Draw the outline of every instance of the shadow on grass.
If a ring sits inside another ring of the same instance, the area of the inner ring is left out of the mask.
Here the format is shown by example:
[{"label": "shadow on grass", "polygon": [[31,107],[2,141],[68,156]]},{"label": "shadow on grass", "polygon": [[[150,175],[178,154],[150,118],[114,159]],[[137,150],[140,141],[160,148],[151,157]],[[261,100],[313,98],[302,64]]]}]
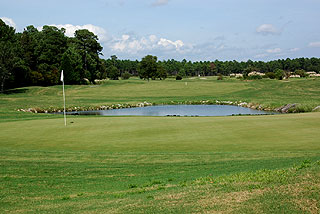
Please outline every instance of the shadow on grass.
[{"label": "shadow on grass", "polygon": [[21,88],[17,89],[12,89],[6,90],[2,93],[5,94],[17,94],[24,93],[28,91],[28,89],[24,88]]}]

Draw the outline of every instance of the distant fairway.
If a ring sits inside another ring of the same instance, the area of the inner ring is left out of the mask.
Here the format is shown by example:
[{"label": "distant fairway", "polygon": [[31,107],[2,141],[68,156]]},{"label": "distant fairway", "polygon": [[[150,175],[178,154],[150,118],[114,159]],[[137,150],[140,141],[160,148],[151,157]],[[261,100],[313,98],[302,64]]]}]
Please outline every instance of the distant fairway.
[{"label": "distant fairway", "polygon": [[[307,109],[311,110],[320,104],[320,78],[314,79],[293,79],[282,81],[266,79],[255,81],[243,81],[236,79],[226,79],[218,82],[215,77],[208,77],[205,79],[185,79],[181,81],[170,79],[163,81],[144,81],[136,78],[128,80],[110,81],[102,85],[74,86],[66,86],[66,98],[67,107],[92,107],[122,103],[136,104],[145,101],[158,104],[176,102],[211,100],[234,101],[242,101],[260,104],[267,107],[278,107],[291,103],[296,103]],[[43,118],[51,115],[39,115],[20,113],[16,109],[39,108],[43,109],[54,108],[62,108],[63,104],[62,97],[62,86],[55,86],[51,87],[32,87],[16,89],[8,92],[8,94],[0,94],[0,121]]]},{"label": "distant fairway", "polygon": [[[44,213],[171,213],[213,212],[230,213],[317,213],[320,207],[320,161],[320,113],[314,113],[256,116],[216,117],[126,117],[72,116],[68,117],[68,126],[64,127],[62,116],[16,112],[17,108],[39,107],[46,108],[59,106],[62,100],[60,86],[46,88],[38,87],[19,89],[21,93],[0,95],[0,191],[0,212],[25,213],[39,212]],[[160,103],[173,101],[222,100],[255,102],[266,105],[277,106],[289,103],[298,103],[305,106],[313,106],[320,105],[320,80],[296,80],[288,82],[267,80],[248,82],[234,80],[216,81],[213,77],[206,80],[189,80],[187,87],[184,83],[171,80],[150,82],[135,80],[112,82],[96,86],[67,86],[67,103],[71,106],[96,106],[106,104],[148,102]]]}]

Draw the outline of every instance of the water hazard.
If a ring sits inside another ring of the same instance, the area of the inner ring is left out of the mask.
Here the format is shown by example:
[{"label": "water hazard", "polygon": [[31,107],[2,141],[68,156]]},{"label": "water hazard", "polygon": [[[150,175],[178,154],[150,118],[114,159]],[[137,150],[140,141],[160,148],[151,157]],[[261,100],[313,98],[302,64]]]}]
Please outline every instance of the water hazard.
[{"label": "water hazard", "polygon": [[238,106],[226,105],[160,105],[158,106],[139,107],[133,108],[128,108],[107,110],[87,111],[69,112],[66,114],[73,115],[91,115],[114,116],[220,116],[243,115],[255,115],[276,114],[275,112],[271,112],[259,110],[252,109]]}]

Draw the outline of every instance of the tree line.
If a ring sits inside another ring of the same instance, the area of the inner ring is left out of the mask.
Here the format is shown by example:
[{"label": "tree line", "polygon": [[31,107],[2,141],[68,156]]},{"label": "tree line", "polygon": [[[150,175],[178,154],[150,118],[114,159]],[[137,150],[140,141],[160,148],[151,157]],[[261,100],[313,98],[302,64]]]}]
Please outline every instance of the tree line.
[{"label": "tree line", "polygon": [[280,59],[267,62],[249,60],[245,62],[231,61],[200,61],[194,62],[185,60],[179,61],[172,59],[159,61],[156,56],[148,55],[140,60],[123,60],[119,59],[114,55],[107,59],[101,58],[103,49],[98,40],[98,37],[93,33],[85,29],[77,30],[72,38],[65,35],[65,29],[52,26],[44,26],[41,31],[31,25],[26,27],[23,32],[15,32],[14,28],[7,25],[0,19],[0,76],[1,92],[9,88],[38,85],[43,86],[47,86],[59,84],[60,71],[64,70],[65,84],[82,84],[95,83],[95,80],[109,78],[115,80],[120,78],[127,79],[131,76],[138,76],[143,79],[164,79],[168,76],[173,76],[181,78],[188,76],[198,76],[229,75],[232,73],[239,73],[244,74],[250,71],[256,71],[264,73],[274,72],[280,69],[284,71],[311,71],[320,72],[320,58],[315,58]]}]

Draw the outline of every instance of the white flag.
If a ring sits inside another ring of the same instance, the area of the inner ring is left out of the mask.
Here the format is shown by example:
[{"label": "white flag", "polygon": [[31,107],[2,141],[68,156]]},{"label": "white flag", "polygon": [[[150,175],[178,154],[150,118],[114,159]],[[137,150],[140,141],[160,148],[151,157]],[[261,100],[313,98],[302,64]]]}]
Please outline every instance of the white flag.
[{"label": "white flag", "polygon": [[61,77],[60,79],[63,83],[64,80],[63,69],[61,72]]}]

